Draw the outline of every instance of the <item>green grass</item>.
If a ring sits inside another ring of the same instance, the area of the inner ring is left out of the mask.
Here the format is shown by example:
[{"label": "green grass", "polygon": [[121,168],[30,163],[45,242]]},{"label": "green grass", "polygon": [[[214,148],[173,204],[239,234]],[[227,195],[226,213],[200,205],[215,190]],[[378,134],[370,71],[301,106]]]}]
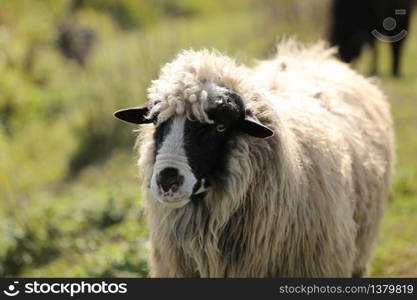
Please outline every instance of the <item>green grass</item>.
[{"label": "green grass", "polygon": [[[70,0],[2,0],[0,6],[0,276],[147,276],[147,233],[136,174],[132,127],[118,122],[112,118],[112,112],[119,108],[138,104],[145,101],[147,85],[156,78],[160,67],[184,48],[215,48],[247,64],[271,54],[279,37],[297,35],[302,41],[312,41],[325,36],[326,1],[263,0],[189,1],[162,0],[153,2],[137,1],[93,0],[73,13],[70,19],[91,28],[97,33],[97,41],[85,68],[63,58],[55,46],[57,26],[69,18],[68,7]],[[404,55],[404,76],[400,81],[387,76],[389,69],[389,48],[381,44],[381,86],[389,96],[395,121],[398,162],[395,175],[393,196],[388,204],[371,267],[371,276],[417,276],[417,217],[417,125],[417,37],[410,35]],[[366,73],[369,60],[369,52],[355,65],[361,72]],[[417,32],[417,14],[410,32]]]}]

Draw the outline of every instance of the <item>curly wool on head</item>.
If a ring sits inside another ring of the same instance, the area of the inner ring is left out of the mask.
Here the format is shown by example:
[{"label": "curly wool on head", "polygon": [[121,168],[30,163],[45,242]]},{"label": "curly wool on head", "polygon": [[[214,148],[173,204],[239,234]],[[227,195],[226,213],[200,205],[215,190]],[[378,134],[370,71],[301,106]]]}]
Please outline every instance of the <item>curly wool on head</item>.
[{"label": "curly wool on head", "polygon": [[224,88],[232,90],[242,90],[241,87],[245,86],[245,75],[248,71],[245,67],[239,66],[230,58],[215,51],[204,50],[200,51],[187,50],[181,52],[174,61],[165,65],[162,69],[159,78],[153,81],[148,91],[148,98],[152,104],[152,108],[149,114],[149,118],[158,115],[158,124],[166,120],[174,115],[185,115],[190,119],[194,119],[210,123],[212,122],[207,115],[207,110],[218,95],[222,94]]}]

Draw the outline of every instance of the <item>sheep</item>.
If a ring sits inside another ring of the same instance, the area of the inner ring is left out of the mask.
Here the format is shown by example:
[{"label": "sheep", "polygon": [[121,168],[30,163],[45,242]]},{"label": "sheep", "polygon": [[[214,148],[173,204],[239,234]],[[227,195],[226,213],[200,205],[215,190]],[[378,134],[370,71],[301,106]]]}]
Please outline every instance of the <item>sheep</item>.
[{"label": "sheep", "polygon": [[213,50],[185,50],[162,68],[159,78],[153,81],[148,91],[148,102],[142,106],[116,111],[115,116],[124,121],[139,124],[137,143],[139,157],[138,162],[143,198],[149,220],[151,248],[150,268],[152,277],[340,277],[363,276],[375,242],[385,203],[390,193],[390,177],[394,159],[392,123],[388,101],[376,85],[334,58],[334,51],[321,42],[307,47],[292,39],[279,44],[275,58],[259,62],[252,68],[237,64],[233,59]]}]

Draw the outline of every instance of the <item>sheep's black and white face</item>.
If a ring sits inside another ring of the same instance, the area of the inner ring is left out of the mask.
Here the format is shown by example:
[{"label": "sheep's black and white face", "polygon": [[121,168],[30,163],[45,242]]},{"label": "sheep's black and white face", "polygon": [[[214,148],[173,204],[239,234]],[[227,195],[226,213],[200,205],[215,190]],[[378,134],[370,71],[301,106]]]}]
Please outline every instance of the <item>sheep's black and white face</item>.
[{"label": "sheep's black and white face", "polygon": [[[232,145],[233,137],[239,134],[247,134],[257,137],[265,138],[273,134],[271,130],[261,124],[249,115],[240,96],[235,93],[227,92],[213,100],[206,112],[210,122],[203,122],[195,120],[190,120],[183,115],[174,115],[156,126],[154,135],[155,151],[155,162],[150,185],[153,196],[169,207],[176,208],[184,206],[191,200],[196,200],[200,197],[204,197],[204,193],[209,189],[222,184],[227,176],[227,162]],[[140,123],[148,123],[153,122],[145,117],[148,111],[146,107],[139,107],[116,112],[116,117],[129,122]]]}]

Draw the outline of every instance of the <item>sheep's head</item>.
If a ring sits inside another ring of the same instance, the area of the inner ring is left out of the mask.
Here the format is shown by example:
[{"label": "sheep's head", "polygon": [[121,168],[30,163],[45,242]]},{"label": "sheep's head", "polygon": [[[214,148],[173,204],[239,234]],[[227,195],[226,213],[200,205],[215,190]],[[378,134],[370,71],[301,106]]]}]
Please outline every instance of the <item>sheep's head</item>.
[{"label": "sheep's head", "polygon": [[243,80],[245,69],[237,66],[230,58],[207,51],[186,51],[181,54],[171,63],[165,65],[161,72],[159,79],[154,81],[148,91],[148,102],[142,106],[116,111],[115,116],[120,119],[134,124],[154,123],[155,129],[153,137],[154,147],[154,164],[149,186],[154,197],[165,205],[175,208],[184,206],[191,200],[196,200],[203,197],[210,188],[220,187],[226,180],[229,157],[237,136],[245,134],[260,138],[266,138],[273,134],[272,130],[262,125],[256,117],[247,109],[241,95],[237,91]]},{"label": "sheep's head", "polygon": [[183,206],[193,199],[198,199],[215,183],[219,184],[227,173],[227,161],[231,145],[230,141],[238,134],[247,134],[254,137],[263,138],[271,136],[273,132],[262,124],[246,109],[241,97],[235,92],[222,88],[216,88],[216,94],[208,95],[206,109],[207,121],[187,118],[185,114],[174,114],[162,122],[158,122],[158,115],[148,102],[143,106],[120,110],[115,113],[116,117],[127,122],[139,124],[148,123],[154,123],[156,127],[154,135],[155,151],[155,163],[150,185],[151,190],[155,198],[168,206],[175,208]]}]

